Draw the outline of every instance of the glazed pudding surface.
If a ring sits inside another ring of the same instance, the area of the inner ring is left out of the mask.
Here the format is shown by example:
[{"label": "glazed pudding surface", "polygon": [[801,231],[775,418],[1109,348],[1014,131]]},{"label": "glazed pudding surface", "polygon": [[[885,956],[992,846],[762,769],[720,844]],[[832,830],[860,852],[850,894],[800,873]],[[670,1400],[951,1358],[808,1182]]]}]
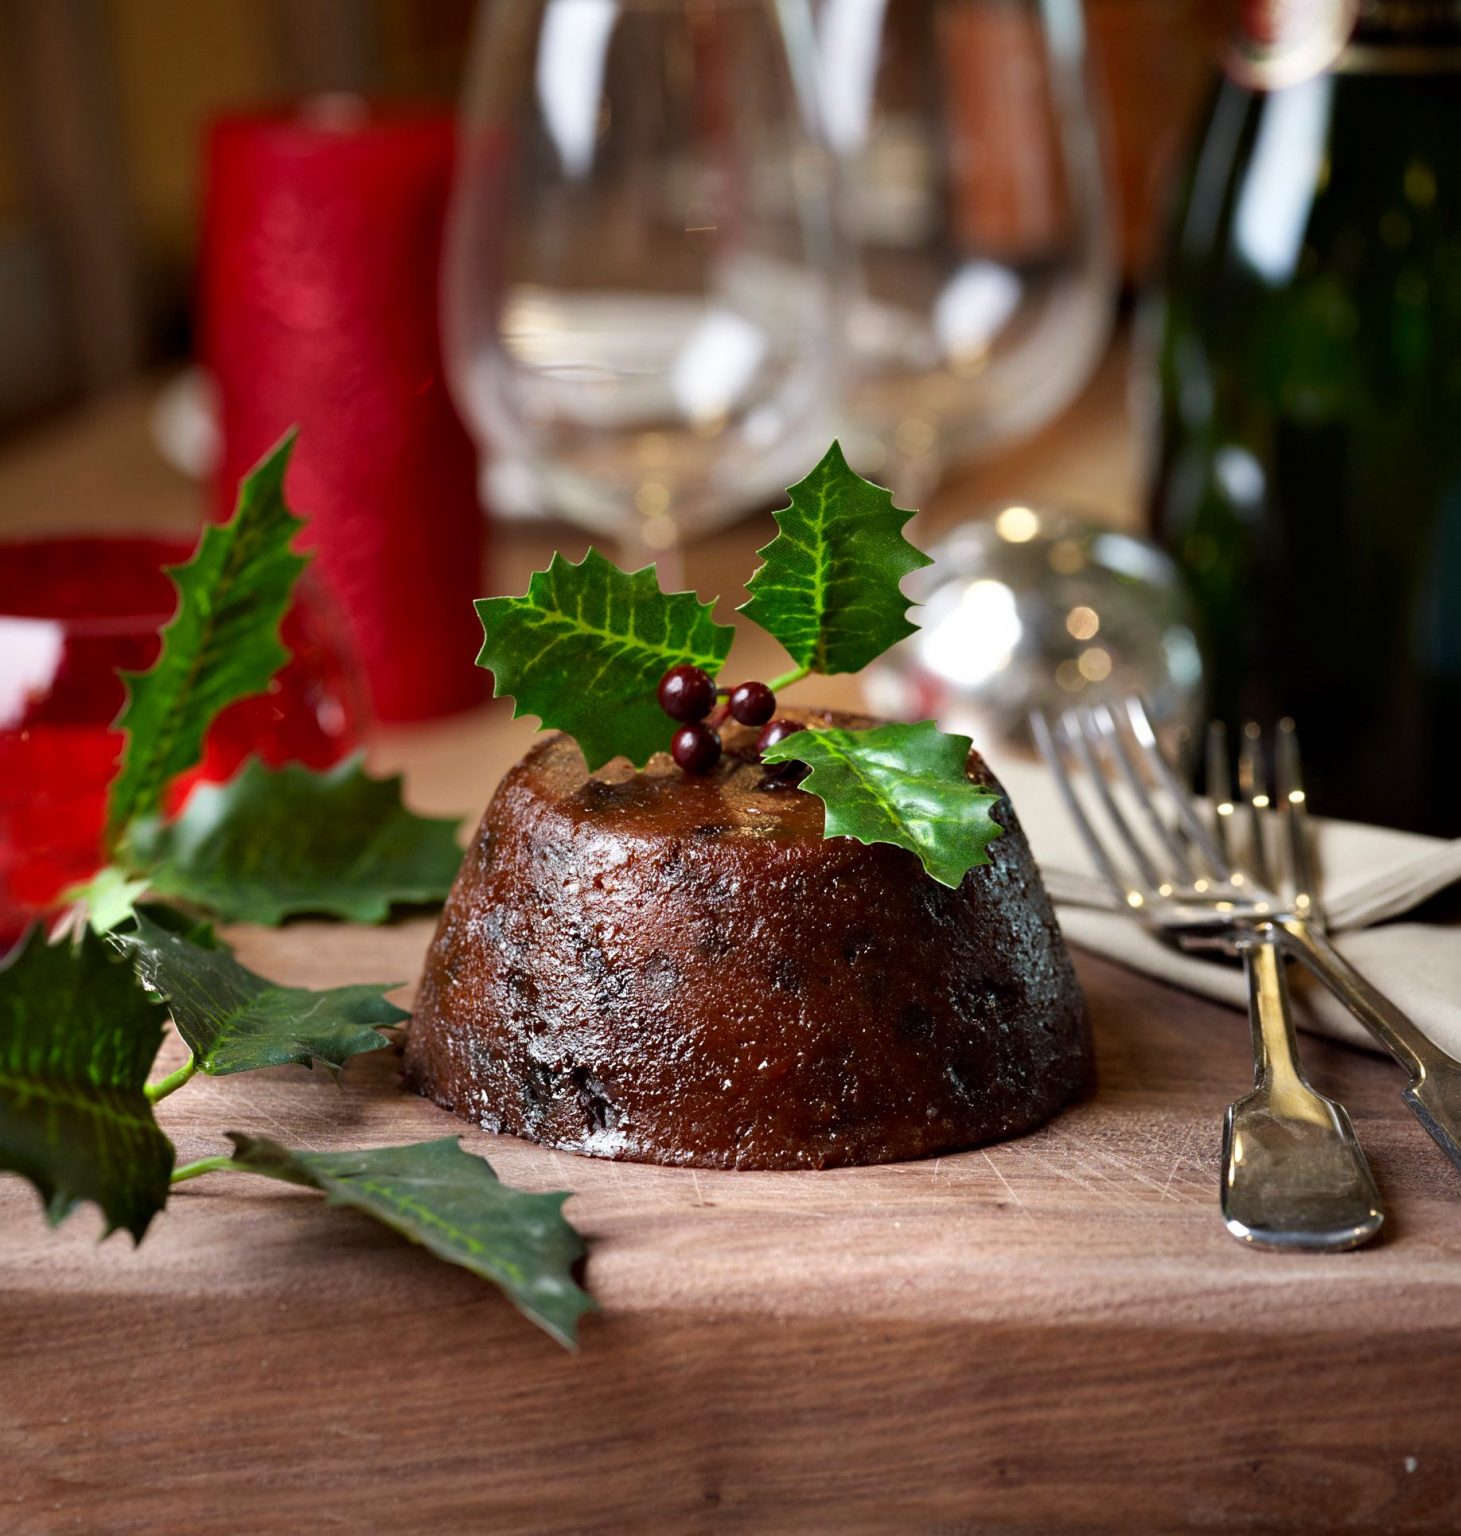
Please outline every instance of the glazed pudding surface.
[{"label": "glazed pudding surface", "polygon": [[[704,779],[689,778],[662,756],[638,774],[622,762],[590,777],[571,738],[547,736],[505,777],[478,830],[434,937],[407,1046],[407,1074],[426,1094],[488,1128],[595,1155],[720,1167],[816,1167],[907,1158],[972,1145],[1032,1128],[1089,1085],[1092,1060],[1083,1004],[1049,901],[1007,800],[994,813],[1006,830],[957,891],[936,884],[906,850],[822,836],[823,804],[813,795],[778,782],[751,757],[755,730],[730,726],[723,761]],[[784,710],[799,720],[857,728],[878,723],[855,715]],[[981,759],[971,757],[971,776],[996,788]]]}]

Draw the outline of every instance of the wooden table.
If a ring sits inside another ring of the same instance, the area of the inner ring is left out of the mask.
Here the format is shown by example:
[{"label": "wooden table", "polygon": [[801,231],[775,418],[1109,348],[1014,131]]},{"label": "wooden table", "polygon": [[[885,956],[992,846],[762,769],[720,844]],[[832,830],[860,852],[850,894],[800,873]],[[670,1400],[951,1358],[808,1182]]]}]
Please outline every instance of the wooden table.
[{"label": "wooden table", "polygon": [[[184,1160],[216,1150],[227,1127],[318,1149],[460,1134],[514,1185],[575,1192],[566,1210],[591,1243],[586,1280],[604,1310],[584,1322],[581,1354],[561,1352],[482,1283],[307,1193],[228,1174],[185,1185],[136,1253],[121,1236],[98,1248],[92,1210],[50,1234],[27,1185],[0,1180],[0,1532],[236,1536],[241,1533],[916,1532],[1456,1532],[1461,1520],[1461,1185],[1398,1100],[1399,1079],[1379,1060],[1317,1041],[1306,1049],[1317,1085],[1347,1102],[1392,1210],[1384,1241],[1342,1258],[1247,1252],[1222,1231],[1215,1203],[1221,1113],[1250,1071],[1242,1017],[1078,955],[1096,1026],[1101,1082],[1096,1096],[1027,1139],[929,1162],[817,1174],[726,1174],[591,1162],[480,1133],[399,1089],[390,1053],[353,1062],[342,1087],[298,1069],[192,1084],[159,1108]],[[0,460],[0,507],[11,526],[110,501],[120,522],[186,520],[193,498],[149,459],[138,395]],[[939,498],[934,524],[985,494],[1069,497],[1130,517],[1131,455],[1114,408],[1120,372],[1109,370],[1084,408],[1053,436]],[[530,731],[501,708],[380,741],[376,762],[404,768],[417,806],[474,815]],[[420,920],[378,930],[311,924],[234,933],[244,961],[283,981],[415,980],[431,926]],[[697,586],[732,598],[763,522],[701,545],[690,564]],[[541,533],[501,541],[496,586],[515,589],[551,541]],[[767,656],[746,636],[737,661],[753,673]]]}]

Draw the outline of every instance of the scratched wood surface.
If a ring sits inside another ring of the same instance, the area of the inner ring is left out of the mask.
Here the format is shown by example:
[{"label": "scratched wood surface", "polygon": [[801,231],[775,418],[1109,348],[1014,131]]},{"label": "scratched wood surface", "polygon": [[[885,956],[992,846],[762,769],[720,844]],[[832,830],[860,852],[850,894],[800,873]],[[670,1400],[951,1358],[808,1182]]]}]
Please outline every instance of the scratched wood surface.
[{"label": "scratched wood surface", "polygon": [[[1347,1101],[1393,1213],[1387,1241],[1340,1258],[1247,1252],[1222,1232],[1215,1205],[1220,1114],[1248,1070],[1241,1018],[1080,955],[1097,1031],[1101,1085],[1095,1097],[1026,1139],[935,1161],[819,1174],[729,1174],[591,1162],[473,1131],[399,1089],[389,1055],[353,1063],[340,1090],[301,1069],[191,1085],[160,1110],[185,1159],[213,1150],[225,1126],[319,1148],[427,1138],[457,1131],[515,1185],[575,1192],[566,1210],[591,1243],[585,1279],[604,1310],[585,1321],[580,1355],[562,1353],[482,1284],[306,1193],[231,1174],[184,1186],[139,1251],[118,1237],[98,1248],[89,1212],[49,1234],[26,1187],[0,1179],[0,1531],[23,1533],[467,1532],[911,1532],[1450,1531],[1461,1526],[1461,1189],[1398,1100],[1398,1081],[1381,1063],[1337,1046],[1308,1043],[1316,1081]],[[305,926],[243,938],[243,959],[287,980],[312,983],[415,975],[429,923],[372,932]]]},{"label": "scratched wood surface", "polygon": [[[1399,1081],[1383,1062],[1319,1041],[1304,1046],[1317,1085],[1348,1103],[1392,1212],[1385,1240],[1353,1256],[1276,1256],[1245,1251],[1222,1231],[1215,1200],[1221,1111],[1248,1081],[1242,1017],[1078,955],[1097,1035],[1101,1087],[1093,1098],[1024,1140],[928,1162],[817,1174],[728,1174],[590,1162],[477,1132],[400,1090],[391,1054],[352,1063],[341,1087],[299,1069],[191,1084],[159,1109],[183,1160],[215,1151],[227,1127],[320,1149],[461,1134],[512,1184],[574,1191],[566,1210],[591,1243],[585,1281],[600,1302],[575,1357],[558,1350],[484,1285],[306,1192],[228,1174],[184,1185],[139,1251],[120,1236],[99,1247],[91,1211],[48,1233],[27,1185],[0,1177],[0,1532],[244,1536],[248,1533],[910,1532],[954,1536],[999,1532],[1456,1532],[1461,1521],[1461,1185],[1399,1102]],[[406,769],[410,798],[424,810],[475,814],[528,733],[500,708],[378,742],[376,764]],[[245,962],[285,981],[416,980],[431,923],[418,920],[379,930],[310,924],[233,934]],[[47,482],[86,496],[76,463],[114,471],[136,447],[105,413],[97,427],[0,465],[0,492],[37,511]],[[765,526],[751,525],[697,550],[691,569],[705,592],[738,586]],[[498,549],[505,589],[542,553],[537,533]],[[1067,480],[1092,461],[1077,433],[1060,438]],[[766,657],[749,637],[736,653],[753,675]]]}]

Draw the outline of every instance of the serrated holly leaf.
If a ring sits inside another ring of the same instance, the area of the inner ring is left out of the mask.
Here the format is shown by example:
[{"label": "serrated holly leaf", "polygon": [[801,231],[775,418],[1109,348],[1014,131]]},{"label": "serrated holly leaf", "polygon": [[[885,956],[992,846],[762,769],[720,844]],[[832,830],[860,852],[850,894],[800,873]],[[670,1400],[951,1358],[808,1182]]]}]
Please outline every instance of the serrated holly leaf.
[{"label": "serrated holly leaf", "polygon": [[115,725],[127,735],[120,768],[109,795],[107,825],[109,844],[116,846],[133,820],[156,813],[170,780],[199,762],[206,733],[216,715],[234,700],[262,692],[290,656],[278,633],[297,579],[309,557],[291,553],[289,545],[303,523],[284,504],[283,482],[295,437],[291,432],[241,482],[236,512],[226,524],[207,527],[191,560],[169,571],[178,592],[178,610],[162,632],[162,648],[154,665],[144,673],[122,673],[129,694]]},{"label": "serrated holly leaf", "polygon": [[596,1304],[575,1282],[570,1271],[585,1250],[582,1240],[560,1212],[568,1193],[531,1194],[504,1186],[485,1160],[462,1151],[455,1137],[422,1143],[349,1152],[311,1153],[291,1151],[272,1141],[229,1132],[235,1147],[233,1164],[252,1172],[323,1190],[330,1202],[360,1210],[445,1259],[497,1284],[522,1313],[566,1347],[575,1348],[578,1318]]},{"label": "serrated holly leaf", "polygon": [[901,532],[913,513],[894,506],[891,492],[859,477],[847,464],[836,441],[810,475],[789,490],[790,505],[775,514],[779,535],[757,553],[764,562],[746,585],[751,597],[738,610],[774,636],[799,665],[825,675],[857,671],[916,628],[907,619],[909,601],[899,587],[904,576],[931,563]]},{"label": "serrated holly leaf", "polygon": [[226,951],[206,948],[137,914],[134,928],[111,935],[111,942],[130,957],[141,985],[167,1002],[175,1025],[202,1071],[215,1076],[291,1064],[311,1066],[317,1061],[334,1073],[352,1056],[380,1049],[391,1043],[372,1026],[398,1024],[410,1015],[384,1000],[383,994],[399,983],[351,985],[316,991],[277,984],[244,967]]},{"label": "serrated holly leaf", "polygon": [[361,923],[384,922],[393,906],[442,901],[448,895],[460,862],[455,819],[417,816],[403,806],[400,776],[372,778],[357,755],[322,773],[293,763],[273,770],[251,757],[227,784],[201,784],[192,791],[181,815],[169,823],[152,818],[135,827],[128,848],[134,862],[146,872],[151,890],[203,908],[223,920],[274,925],[295,914],[321,914]]},{"label": "serrated holly leaf", "polygon": [[22,1174],[39,1190],[52,1225],[61,1222],[81,1200],[94,1201],[105,1214],[107,1235],[121,1227],[140,1242],[153,1216],[167,1201],[174,1151],[156,1122],[143,1086],[161,1043],[166,1009],[143,994],[127,965],[116,958],[101,939],[83,929],[78,945],[47,945],[37,927],[0,973],[0,1167]]},{"label": "serrated holly leaf", "polygon": [[672,726],[657,705],[656,689],[665,670],[688,663],[715,675],[725,661],[735,631],[712,620],[713,604],[702,604],[692,592],[662,594],[653,565],[627,574],[592,549],[577,566],[556,555],[546,570],[534,573],[525,596],[481,599],[475,605],[485,633],[477,663],[494,673],[494,696],[512,696],[515,716],[537,714],[544,728],[564,731],[576,738],[591,772],[620,754],[641,767],[654,752],[666,750]]},{"label": "serrated holly leaf", "polygon": [[932,721],[909,725],[895,724],[864,730],[809,728],[781,740],[762,754],[767,762],[798,760],[813,770],[800,787],[822,799],[826,808],[824,836],[850,836],[863,843],[890,843],[915,853],[932,879],[956,888],[970,868],[989,863],[987,845],[1003,831],[990,814],[999,795],[970,781],[966,769],[971,739],[942,733]]}]

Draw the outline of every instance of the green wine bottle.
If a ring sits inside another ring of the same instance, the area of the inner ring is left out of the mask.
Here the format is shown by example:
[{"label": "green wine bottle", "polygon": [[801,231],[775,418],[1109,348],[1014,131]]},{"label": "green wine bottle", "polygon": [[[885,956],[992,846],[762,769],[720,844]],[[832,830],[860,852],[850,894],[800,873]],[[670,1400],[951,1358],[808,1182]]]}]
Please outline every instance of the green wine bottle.
[{"label": "green wine bottle", "polygon": [[[1161,434],[1151,502],[1155,531],[1188,575],[1205,623],[1214,713],[1234,724],[1293,715],[1303,739],[1311,800],[1320,812],[1461,835],[1461,0],[1327,0],[1298,7],[1308,34],[1285,38],[1259,25],[1242,37],[1218,86],[1186,177],[1162,292],[1155,310]],[[1279,5],[1244,5],[1244,19],[1271,22]]]}]

